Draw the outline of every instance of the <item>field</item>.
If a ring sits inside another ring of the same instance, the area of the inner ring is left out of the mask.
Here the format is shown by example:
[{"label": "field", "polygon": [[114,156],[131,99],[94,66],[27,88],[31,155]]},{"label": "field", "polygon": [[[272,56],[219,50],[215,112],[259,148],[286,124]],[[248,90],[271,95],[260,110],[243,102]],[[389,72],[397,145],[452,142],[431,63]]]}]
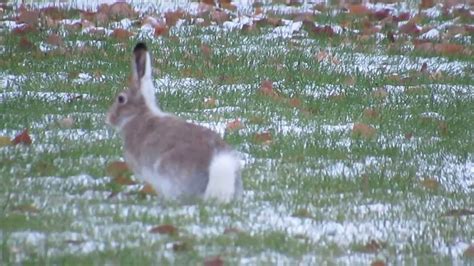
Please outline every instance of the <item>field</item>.
[{"label": "field", "polygon": [[[166,5],[156,3],[92,5],[86,1],[56,6],[46,3],[22,6],[10,3],[0,4],[0,265],[80,264],[85,265],[146,265],[150,264],[207,265],[470,265],[474,260],[474,61],[472,40],[474,33],[474,6],[455,1],[442,5],[430,1],[356,4],[287,1],[223,2],[218,9],[212,3],[182,2]],[[123,168],[121,139],[103,120],[116,94],[126,86],[130,68],[131,51],[137,41],[146,41],[152,52],[155,66],[154,78],[158,102],[164,110],[217,131],[242,154],[245,194],[241,200],[224,205],[206,202],[185,205],[161,200]]]}]

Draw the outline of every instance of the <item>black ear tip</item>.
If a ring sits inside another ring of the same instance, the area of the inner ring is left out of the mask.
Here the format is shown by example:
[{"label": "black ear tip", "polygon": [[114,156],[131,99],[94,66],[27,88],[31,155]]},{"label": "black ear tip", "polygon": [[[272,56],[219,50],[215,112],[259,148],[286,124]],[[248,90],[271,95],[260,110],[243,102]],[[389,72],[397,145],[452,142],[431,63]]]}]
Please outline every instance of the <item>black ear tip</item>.
[{"label": "black ear tip", "polygon": [[136,52],[142,50],[147,51],[147,47],[145,43],[144,42],[141,42],[137,43],[133,51],[134,52]]}]

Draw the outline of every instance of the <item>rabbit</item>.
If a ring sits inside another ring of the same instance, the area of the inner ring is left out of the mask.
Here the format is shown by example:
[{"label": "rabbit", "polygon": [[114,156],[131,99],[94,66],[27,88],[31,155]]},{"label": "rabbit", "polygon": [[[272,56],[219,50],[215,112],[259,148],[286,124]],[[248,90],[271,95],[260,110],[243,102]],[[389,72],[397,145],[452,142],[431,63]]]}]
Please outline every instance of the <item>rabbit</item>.
[{"label": "rabbit", "polygon": [[140,42],[134,48],[132,58],[132,70],[128,88],[118,94],[107,113],[106,123],[115,128],[120,134],[123,141],[125,161],[136,177],[152,185],[157,194],[167,199],[173,200],[188,199],[202,199],[226,203],[241,196],[243,192],[240,158],[237,152],[230,147],[216,132],[202,126],[191,123],[169,113],[162,111],[156,103],[152,78],[152,72],[151,57],[146,45]]}]

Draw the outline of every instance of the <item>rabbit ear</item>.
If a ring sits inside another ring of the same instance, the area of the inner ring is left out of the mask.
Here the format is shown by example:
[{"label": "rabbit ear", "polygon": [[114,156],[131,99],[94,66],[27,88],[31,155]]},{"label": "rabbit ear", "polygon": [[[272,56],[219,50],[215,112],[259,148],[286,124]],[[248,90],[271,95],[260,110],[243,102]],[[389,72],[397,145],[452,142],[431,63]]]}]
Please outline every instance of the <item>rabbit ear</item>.
[{"label": "rabbit ear", "polygon": [[141,93],[145,99],[145,101],[150,110],[157,115],[162,115],[164,114],[157,105],[155,97],[155,89],[153,84],[152,75],[151,57],[149,52],[145,43],[139,42],[135,47],[133,51],[132,64],[132,78],[134,82],[136,82]]},{"label": "rabbit ear", "polygon": [[144,43],[140,42],[135,47],[133,51],[132,74],[136,79],[136,80],[140,81],[145,78],[147,79],[151,79],[151,74],[152,70],[151,63],[151,59],[146,46]]}]

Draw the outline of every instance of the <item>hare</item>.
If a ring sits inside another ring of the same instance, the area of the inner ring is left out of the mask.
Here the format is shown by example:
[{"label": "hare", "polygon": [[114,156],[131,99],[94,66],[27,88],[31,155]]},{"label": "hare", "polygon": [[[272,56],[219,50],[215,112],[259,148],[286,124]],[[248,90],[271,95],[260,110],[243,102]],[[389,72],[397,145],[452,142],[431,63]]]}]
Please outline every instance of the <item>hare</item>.
[{"label": "hare", "polygon": [[132,71],[128,89],[119,93],[107,114],[106,122],[119,132],[123,140],[125,161],[136,177],[150,184],[160,196],[170,200],[191,199],[215,200],[226,203],[242,194],[243,188],[240,172],[241,168],[239,156],[218,134],[209,129],[186,121],[171,114],[162,111],[156,103],[152,78],[151,58],[145,43],[138,43],[133,50],[132,61]]}]

